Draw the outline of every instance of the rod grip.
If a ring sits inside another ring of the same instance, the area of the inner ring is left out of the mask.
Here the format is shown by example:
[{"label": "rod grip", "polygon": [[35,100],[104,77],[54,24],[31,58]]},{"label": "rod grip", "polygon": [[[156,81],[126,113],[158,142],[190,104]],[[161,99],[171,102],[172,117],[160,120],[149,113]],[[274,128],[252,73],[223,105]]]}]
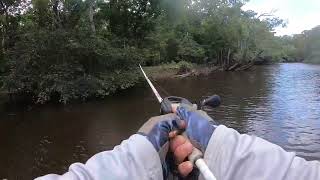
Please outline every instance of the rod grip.
[{"label": "rod grip", "polygon": [[[200,150],[195,147],[193,147],[193,149],[192,153],[188,156],[188,160],[194,165],[195,165],[195,162],[199,159],[203,158],[203,154]],[[188,139],[186,132],[183,132],[182,135],[183,136]]]}]

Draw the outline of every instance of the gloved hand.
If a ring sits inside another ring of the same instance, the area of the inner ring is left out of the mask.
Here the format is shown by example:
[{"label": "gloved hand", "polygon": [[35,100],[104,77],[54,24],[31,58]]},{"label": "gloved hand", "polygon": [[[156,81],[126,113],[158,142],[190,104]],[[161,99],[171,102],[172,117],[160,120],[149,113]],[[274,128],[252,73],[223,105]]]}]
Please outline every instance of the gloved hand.
[{"label": "gloved hand", "polygon": [[166,115],[154,117],[149,120],[139,129],[138,133],[146,136],[147,139],[151,142],[155,149],[159,152],[168,141],[169,139],[169,133],[172,131],[177,130],[179,129],[182,122],[179,117],[175,114],[168,114]]},{"label": "gloved hand", "polygon": [[180,129],[183,124],[182,120],[175,114],[169,114],[161,116],[155,117],[154,117],[149,120],[139,129],[138,133],[145,136],[151,143],[159,154],[160,159],[162,164],[163,172],[164,179],[166,179],[168,175],[172,165],[172,163],[168,161],[172,161],[172,157],[167,155],[169,147],[169,136],[170,132],[174,134],[174,131]]},{"label": "gloved hand", "polygon": [[185,131],[189,139],[193,145],[204,153],[206,149],[210,139],[214,131],[217,126],[217,123],[204,112],[205,111],[197,110],[189,105],[181,104],[177,108],[173,108],[173,110],[181,119],[185,121],[186,125],[186,129]]}]

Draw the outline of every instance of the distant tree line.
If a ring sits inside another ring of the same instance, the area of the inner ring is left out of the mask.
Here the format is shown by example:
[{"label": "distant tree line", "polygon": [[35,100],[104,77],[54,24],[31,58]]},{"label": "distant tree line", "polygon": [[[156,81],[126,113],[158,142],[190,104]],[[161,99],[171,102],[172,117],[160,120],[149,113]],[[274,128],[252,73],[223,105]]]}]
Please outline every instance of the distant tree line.
[{"label": "distant tree line", "polygon": [[[62,103],[66,103],[72,100],[86,100],[90,98],[101,98],[120,89],[126,89],[136,84],[140,78],[136,69],[138,63],[150,66],[175,61],[184,61],[201,64],[211,62],[226,69],[236,63],[246,63],[253,60],[258,56],[269,56],[276,60],[286,56],[303,57],[311,57],[316,56],[316,51],[301,50],[300,46],[313,48],[318,42],[312,42],[313,31],[302,35],[303,42],[297,37],[276,37],[273,32],[275,27],[285,25],[284,21],[269,14],[258,14],[253,11],[243,11],[241,8],[246,1],[238,0],[31,0],[0,0],[0,66],[3,88],[12,96],[26,96],[31,97],[35,103],[45,103],[49,101],[58,101]],[[308,44],[299,45],[305,42],[309,38]]]},{"label": "distant tree line", "polygon": [[285,36],[281,37],[282,46],[284,50],[286,55],[283,60],[290,62],[291,61],[301,61],[313,63],[320,63],[320,26],[318,26],[310,30],[306,30],[304,31],[300,34],[296,34],[292,36]]}]

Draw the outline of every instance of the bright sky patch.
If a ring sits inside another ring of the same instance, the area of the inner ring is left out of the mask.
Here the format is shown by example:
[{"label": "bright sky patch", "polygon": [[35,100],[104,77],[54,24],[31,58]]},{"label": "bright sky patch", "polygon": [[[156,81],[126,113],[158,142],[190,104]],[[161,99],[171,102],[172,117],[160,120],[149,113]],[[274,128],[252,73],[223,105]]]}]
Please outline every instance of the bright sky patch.
[{"label": "bright sky patch", "polygon": [[276,9],[275,15],[279,17],[288,21],[288,24],[286,28],[280,27],[276,29],[276,35],[291,35],[301,33],[302,31],[311,29],[316,26],[320,24],[320,0],[252,0],[246,4],[243,8],[245,10],[253,10],[259,14],[272,12],[271,11]]}]

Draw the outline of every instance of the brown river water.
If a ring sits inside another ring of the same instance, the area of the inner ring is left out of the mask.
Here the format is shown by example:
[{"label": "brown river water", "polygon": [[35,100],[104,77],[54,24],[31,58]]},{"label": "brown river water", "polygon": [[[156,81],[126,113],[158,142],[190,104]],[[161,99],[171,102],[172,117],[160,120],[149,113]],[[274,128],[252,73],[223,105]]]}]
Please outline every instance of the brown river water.
[{"label": "brown river water", "polygon": [[[111,149],[136,131],[149,117],[158,115],[159,106],[149,87],[144,84],[102,101],[74,105],[60,106],[49,105],[44,107],[30,108],[26,110],[7,110],[3,108],[0,113],[0,179],[31,179],[49,173],[64,173],[72,162],[84,162],[93,155],[98,152]],[[205,77],[193,77],[185,79],[174,79],[156,82],[160,92],[164,97],[168,91],[172,95],[185,97],[194,102],[201,100],[205,96],[216,94],[220,95],[223,101],[221,107],[214,109],[207,109],[208,114],[221,124],[234,128],[240,132],[259,136],[279,145],[288,151],[292,151],[309,160],[320,160],[320,66],[297,63],[292,64],[281,64],[257,67],[255,70],[246,72],[217,72]]]}]

